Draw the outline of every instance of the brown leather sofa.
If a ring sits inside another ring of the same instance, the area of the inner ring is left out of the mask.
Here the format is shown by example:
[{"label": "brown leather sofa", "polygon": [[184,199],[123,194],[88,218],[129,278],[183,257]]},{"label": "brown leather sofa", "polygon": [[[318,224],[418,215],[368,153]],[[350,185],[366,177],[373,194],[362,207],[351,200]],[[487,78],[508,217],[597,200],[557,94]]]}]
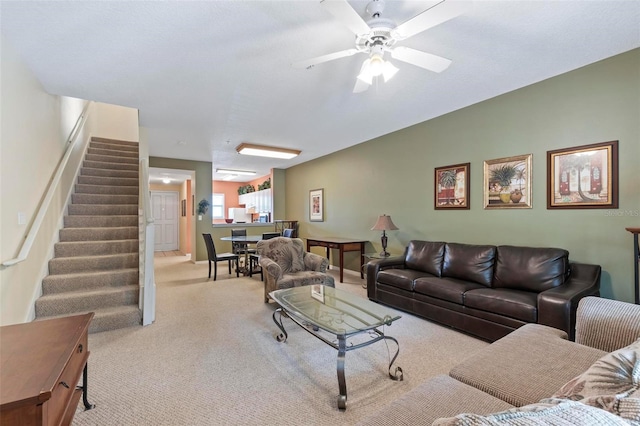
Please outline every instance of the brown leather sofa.
[{"label": "brown leather sofa", "polygon": [[493,342],[527,323],[537,323],[563,330],[574,340],[575,314],[579,300],[584,296],[599,296],[601,267],[597,265],[570,263],[565,249],[508,246],[476,245],[412,240],[408,245],[403,256],[373,260],[367,264],[367,293],[370,300],[385,304],[446,325]]}]

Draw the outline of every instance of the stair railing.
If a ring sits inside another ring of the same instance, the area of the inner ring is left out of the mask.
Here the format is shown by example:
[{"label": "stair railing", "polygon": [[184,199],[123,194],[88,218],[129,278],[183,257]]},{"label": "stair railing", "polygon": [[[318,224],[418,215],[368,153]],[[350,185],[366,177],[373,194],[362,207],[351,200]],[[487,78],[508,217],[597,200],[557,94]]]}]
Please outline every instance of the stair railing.
[{"label": "stair railing", "polygon": [[84,126],[87,120],[89,108],[94,103],[88,100],[69,135],[65,143],[67,147],[63,156],[57,167],[51,180],[47,188],[46,193],[33,222],[23,242],[17,257],[3,262],[2,267],[10,267],[27,259],[40,228],[53,198],[74,148],[78,140],[77,138]]},{"label": "stair railing", "polygon": [[141,204],[139,219],[140,246],[139,249],[139,284],[140,288],[139,293],[139,307],[142,311],[143,319],[143,326],[151,324],[155,321],[155,309],[156,289],[154,273],[154,220],[151,207],[149,187],[149,174],[148,159],[145,158],[140,160],[139,172],[139,193]]}]

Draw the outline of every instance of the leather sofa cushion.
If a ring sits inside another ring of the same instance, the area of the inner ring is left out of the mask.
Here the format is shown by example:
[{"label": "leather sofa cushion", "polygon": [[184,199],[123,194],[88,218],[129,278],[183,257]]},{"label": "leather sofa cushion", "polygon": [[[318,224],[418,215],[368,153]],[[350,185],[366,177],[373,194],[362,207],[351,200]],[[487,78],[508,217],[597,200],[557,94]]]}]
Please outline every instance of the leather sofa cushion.
[{"label": "leather sofa cushion", "polygon": [[437,277],[441,277],[442,264],[443,262],[445,242],[434,242],[411,240],[408,246],[405,258],[405,267],[411,269],[426,272]]},{"label": "leather sofa cushion", "polygon": [[414,280],[421,277],[430,276],[427,273],[411,269],[387,269],[379,271],[377,278],[377,282],[409,291],[414,291]]},{"label": "leather sofa cushion", "polygon": [[416,279],[414,283],[414,292],[463,305],[464,293],[469,290],[474,289],[486,288],[479,284],[452,278],[425,277]]},{"label": "leather sofa cushion", "polygon": [[470,290],[464,294],[464,306],[503,315],[521,320],[526,322],[537,323],[537,293],[508,289],[490,289],[484,288],[480,289]]},{"label": "leather sofa cushion", "polygon": [[496,261],[493,288],[509,288],[537,292],[541,292],[562,285],[569,271],[568,251],[562,249],[507,246],[498,246],[496,253]]},{"label": "leather sofa cushion", "polygon": [[454,243],[446,243],[442,273],[442,277],[451,277],[474,282],[489,287],[491,286],[494,269],[494,264],[496,247],[487,245],[474,245]]}]

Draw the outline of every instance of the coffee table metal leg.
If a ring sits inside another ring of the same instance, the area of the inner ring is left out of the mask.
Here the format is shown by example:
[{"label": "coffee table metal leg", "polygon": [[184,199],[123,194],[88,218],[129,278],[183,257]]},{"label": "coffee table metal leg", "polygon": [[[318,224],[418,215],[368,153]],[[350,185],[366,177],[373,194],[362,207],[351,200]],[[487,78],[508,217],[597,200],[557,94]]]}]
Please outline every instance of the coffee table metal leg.
[{"label": "coffee table metal leg", "polygon": [[[281,308],[277,308],[273,313],[272,317],[274,322],[282,332],[276,336],[276,340],[279,342],[283,342],[287,341],[288,335],[282,323],[282,316],[287,314],[282,310],[284,309]],[[279,318],[277,320],[276,318],[276,314],[279,314]]]},{"label": "coffee table metal leg", "polygon": [[347,393],[344,366],[346,350],[346,336],[338,336],[338,347],[337,370],[338,382],[339,386],[338,407],[341,410],[346,410]]}]

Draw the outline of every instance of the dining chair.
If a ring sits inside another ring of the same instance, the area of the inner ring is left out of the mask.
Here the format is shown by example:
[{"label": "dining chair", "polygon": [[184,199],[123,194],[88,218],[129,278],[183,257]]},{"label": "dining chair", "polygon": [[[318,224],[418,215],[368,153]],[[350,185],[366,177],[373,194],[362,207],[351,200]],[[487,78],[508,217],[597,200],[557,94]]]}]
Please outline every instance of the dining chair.
[{"label": "dining chair", "polygon": [[[235,254],[255,253],[257,251],[254,249],[249,249],[247,242],[232,242],[232,252]],[[231,229],[231,237],[238,236],[247,236],[247,229]]]},{"label": "dining chair", "polygon": [[[254,267],[259,267],[259,271],[260,273],[261,281],[263,281],[263,273],[262,269],[259,265],[259,254],[257,253],[250,254],[249,271],[249,276],[252,277],[254,271]],[[268,232],[262,234],[262,240],[266,240],[281,236],[280,232]]]},{"label": "dining chair", "polygon": [[225,253],[217,254],[216,252],[214,243],[211,234],[203,233],[204,240],[207,248],[209,265],[209,273],[208,278],[211,278],[211,267],[213,261],[214,269],[214,282],[217,277],[217,262],[228,261],[229,274],[231,274],[231,264],[234,260],[236,264],[236,276],[239,277],[239,255],[232,253]]},{"label": "dining chair", "polygon": [[286,228],[288,229],[284,229],[283,232],[282,236],[285,237],[290,238],[294,238],[295,230],[291,228]]}]

